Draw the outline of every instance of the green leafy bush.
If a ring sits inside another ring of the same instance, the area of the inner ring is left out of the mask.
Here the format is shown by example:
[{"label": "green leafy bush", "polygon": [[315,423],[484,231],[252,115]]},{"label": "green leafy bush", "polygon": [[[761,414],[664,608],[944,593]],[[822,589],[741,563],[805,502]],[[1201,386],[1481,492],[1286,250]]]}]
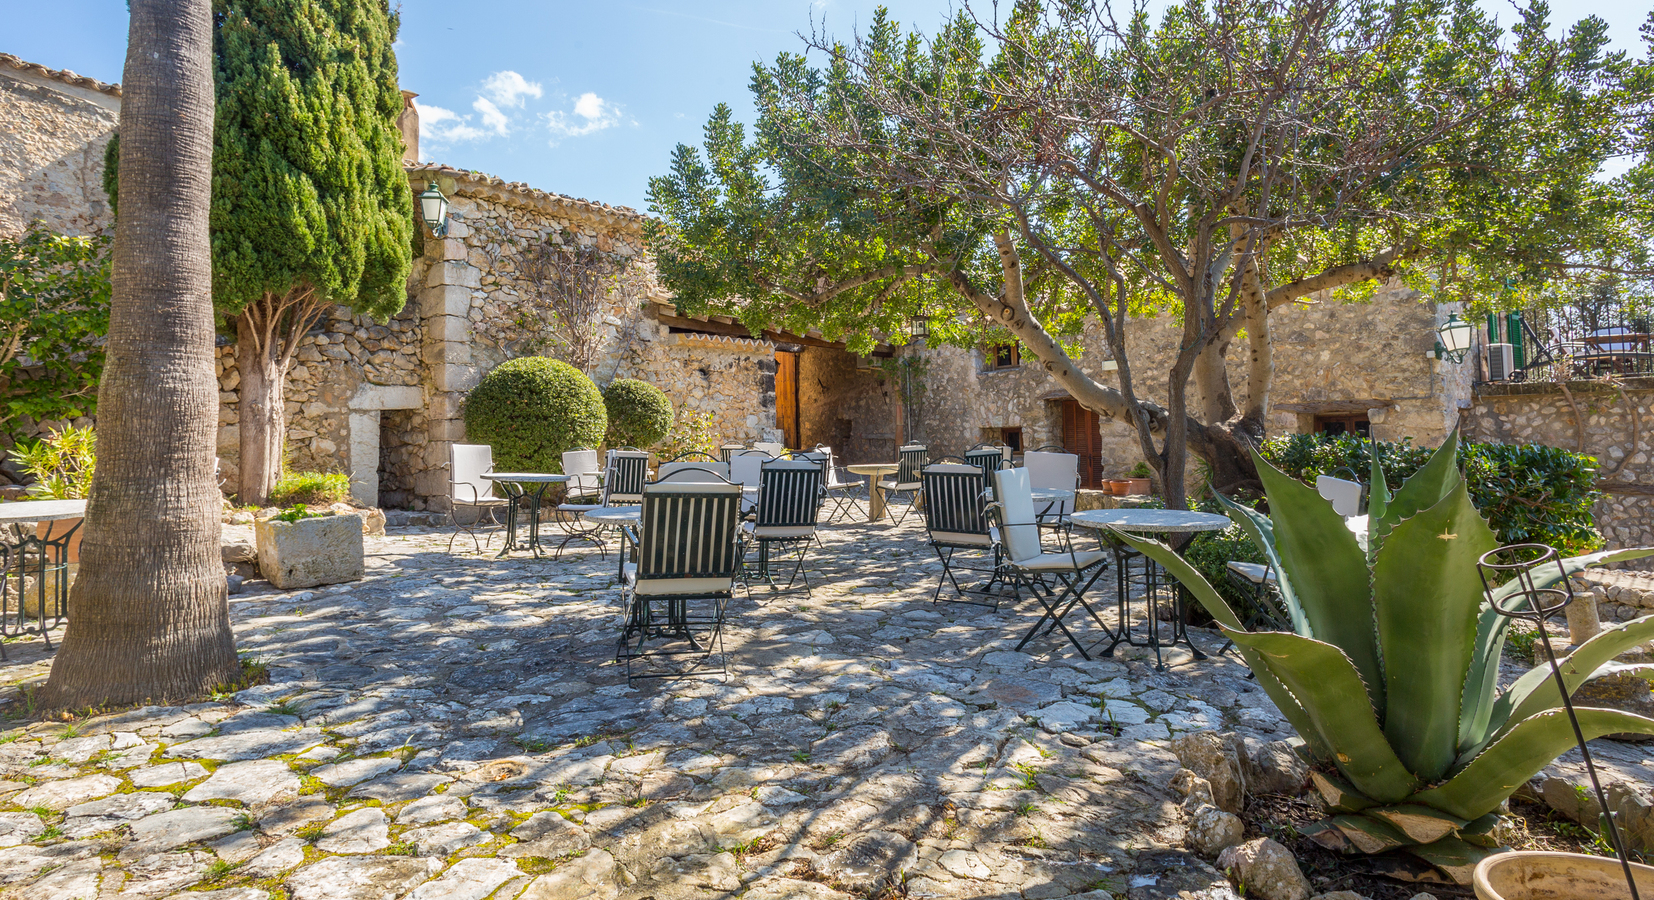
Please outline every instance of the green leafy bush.
[{"label": "green leafy bush", "polygon": [[92,428],[68,427],[36,442],[13,449],[11,455],[25,473],[36,479],[27,491],[32,499],[84,499],[88,497],[96,460],[95,432]]},{"label": "green leafy bush", "polygon": [[674,411],[670,400],[659,388],[642,381],[631,379],[615,379],[603,390],[603,398],[608,418],[607,443],[612,447],[650,448],[667,437],[674,423]]},{"label": "green leafy bush", "polygon": [[323,517],[329,514],[325,512],[314,512],[308,509],[306,504],[300,503],[292,506],[271,517],[273,520],[288,523],[294,523],[305,519]]},{"label": "green leafy bush", "polygon": [[298,472],[285,472],[269,493],[270,504],[278,506],[300,505],[328,505],[349,500],[350,494],[349,476],[340,473]]},{"label": "green leafy bush", "polygon": [[669,433],[658,448],[658,456],[664,460],[675,459],[692,452],[718,457],[722,442],[713,429],[714,416],[711,412],[686,410],[679,412]]},{"label": "green leafy bush", "polygon": [[490,371],[467,397],[464,413],[468,440],[492,446],[495,470],[561,473],[561,453],[580,447],[596,448],[603,440],[609,424],[602,394],[588,377],[567,363],[540,357],[526,357],[508,361]]},{"label": "green leafy bush", "polygon": [[[1254,591],[1241,588],[1232,582],[1227,573],[1227,562],[1232,561],[1267,564],[1268,560],[1263,553],[1238,525],[1232,525],[1221,531],[1201,532],[1196,534],[1186,548],[1184,556],[1203,575],[1231,606],[1250,613],[1257,600]],[[1224,515],[1224,510],[1214,501],[1207,501],[1199,505],[1202,511]]]},{"label": "green leafy bush", "polygon": [[62,236],[32,223],[20,237],[0,237],[0,432],[15,434],[20,419],[71,419],[95,413],[97,384],[105,361],[104,336],[108,329],[110,293],[108,236]]},{"label": "green leafy bush", "polygon": [[[1459,456],[1459,467],[1467,483],[1472,502],[1488,520],[1501,544],[1536,542],[1554,546],[1565,556],[1584,554],[1603,547],[1603,538],[1595,525],[1592,508],[1601,495],[1595,488],[1598,465],[1594,457],[1538,444],[1515,445],[1466,442]],[[1365,479],[1371,465],[1371,442],[1352,435],[1294,434],[1265,440],[1260,455],[1293,477],[1312,485],[1317,475],[1325,474],[1346,477],[1353,471]],[[1429,460],[1433,451],[1404,442],[1377,442],[1389,489],[1396,490]]]}]

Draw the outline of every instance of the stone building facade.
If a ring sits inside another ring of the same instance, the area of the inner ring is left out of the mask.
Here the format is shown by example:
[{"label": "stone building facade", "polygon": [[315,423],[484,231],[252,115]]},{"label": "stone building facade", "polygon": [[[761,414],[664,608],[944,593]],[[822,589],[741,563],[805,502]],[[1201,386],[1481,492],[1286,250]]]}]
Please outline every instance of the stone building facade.
[{"label": "stone building facade", "polygon": [[[980,441],[1015,437],[1024,449],[1063,442],[1064,396],[1037,365],[991,366],[982,350],[880,346],[876,357],[923,355],[924,371],[917,409],[890,372],[861,367],[841,344],[820,334],[750,333],[729,317],[684,317],[653,278],[643,249],[642,216],[633,210],[558,195],[472,172],[417,161],[417,113],[410,102],[402,115],[410,189],[417,194],[434,180],[451,202],[450,229],[444,238],[426,233],[403,311],[382,324],[336,307],[302,342],[287,382],[288,462],[296,470],[349,472],[357,500],[393,508],[440,509],[446,507],[448,447],[464,439],[463,396],[490,368],[513,356],[535,352],[536,287],[520,266],[522,247],[535,242],[574,242],[635,260],[628,290],[616,296],[602,317],[601,346],[591,373],[599,385],[621,376],[659,384],[679,409],[707,415],[718,441],[778,440],[801,446],[831,445],[846,462],[888,460],[906,440],[924,439],[936,455],[955,454]],[[1317,430],[1333,422],[1362,427],[1377,438],[1434,445],[1462,421],[1470,438],[1580,445],[1604,459],[1607,494],[1598,520],[1612,544],[1654,541],[1651,455],[1638,423],[1654,420],[1654,385],[1570,385],[1571,396],[1557,386],[1473,386],[1474,363],[1448,364],[1429,358],[1435,326],[1450,311],[1399,287],[1386,287],[1368,303],[1319,302],[1272,314],[1275,370],[1270,429],[1275,433]],[[101,184],[102,152],[118,119],[120,88],[0,55],[0,121],[19,124],[0,132],[0,233],[15,233],[32,219],[73,234],[106,229],[111,224]],[[1132,320],[1128,339],[1139,394],[1164,399],[1166,370],[1180,332],[1169,318]],[[221,337],[216,362],[221,392],[219,449],[227,484],[236,476],[239,377],[230,341]],[[1103,472],[1122,473],[1140,460],[1136,436],[1122,423],[1103,422],[1098,433]],[[1116,377],[1099,334],[1082,336],[1080,366],[1106,383]],[[1,423],[0,433],[33,433],[33,423]],[[1232,377],[1241,384],[1238,347]]]},{"label": "stone building facade", "polygon": [[108,226],[107,198],[102,188],[103,154],[119,118],[121,88],[66,71],[52,70],[0,52],[0,150],[0,235],[14,236],[36,219],[58,233],[83,234],[98,232]]}]

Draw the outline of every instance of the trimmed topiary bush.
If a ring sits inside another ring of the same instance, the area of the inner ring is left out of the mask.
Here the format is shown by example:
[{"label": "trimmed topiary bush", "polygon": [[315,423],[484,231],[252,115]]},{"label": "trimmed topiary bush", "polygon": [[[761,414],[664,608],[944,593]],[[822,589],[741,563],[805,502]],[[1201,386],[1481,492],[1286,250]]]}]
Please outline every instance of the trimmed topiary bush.
[{"label": "trimmed topiary bush", "polygon": [[659,388],[642,381],[631,379],[616,379],[603,390],[603,398],[608,416],[608,444],[612,447],[627,446],[646,449],[662,441],[670,432],[674,419],[674,411],[670,400]]},{"label": "trimmed topiary bush", "polygon": [[508,361],[490,371],[467,396],[464,412],[468,440],[492,446],[495,470],[561,473],[561,454],[576,447],[598,447],[609,425],[602,394],[589,378],[567,363],[541,357],[527,357]]}]

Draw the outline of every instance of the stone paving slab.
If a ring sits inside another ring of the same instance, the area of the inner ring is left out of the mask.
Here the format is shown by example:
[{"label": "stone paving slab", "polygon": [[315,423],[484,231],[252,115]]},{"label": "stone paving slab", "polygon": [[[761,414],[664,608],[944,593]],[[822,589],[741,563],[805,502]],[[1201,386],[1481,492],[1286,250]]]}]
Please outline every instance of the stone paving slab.
[{"label": "stone paving slab", "polygon": [[[724,635],[730,678],[628,682],[614,655],[619,605],[612,559],[576,548],[559,560],[446,554],[447,532],[414,527],[367,539],[367,578],[347,585],[282,593],[256,581],[230,603],[239,648],[267,662],[271,681],[221,702],[126,710],[78,724],[23,722],[0,749],[0,896],[127,896],[262,900],[279,888],[292,900],[679,898],[845,898],[906,884],[910,896],[1122,899],[1140,866],[1181,850],[1185,826],[1168,784],[1178,765],[1167,739],[1185,731],[1222,727],[1270,742],[1291,731],[1238,663],[1221,655],[1196,663],[1184,648],[1168,653],[1165,673],[1141,647],[1086,661],[1057,634],[1036,636],[1025,653],[1012,650],[1042,609],[1031,598],[990,607],[929,601],[940,568],[913,521],[902,527],[835,526],[809,554],[813,594],[737,596]],[[51,658],[23,643],[0,671],[0,704],[46,672]],[[1113,624],[1112,578],[1092,603]],[[1210,654],[1223,644],[1215,633],[1194,629],[1195,640]],[[1088,642],[1103,637],[1094,623],[1075,623]]]}]

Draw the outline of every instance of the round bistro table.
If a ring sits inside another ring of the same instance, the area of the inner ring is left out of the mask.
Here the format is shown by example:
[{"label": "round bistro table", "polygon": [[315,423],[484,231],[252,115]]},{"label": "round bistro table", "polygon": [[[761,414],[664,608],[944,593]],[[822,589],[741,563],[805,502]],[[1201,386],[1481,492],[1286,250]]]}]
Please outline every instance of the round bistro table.
[{"label": "round bistro table", "polygon": [[900,467],[898,463],[852,464],[846,467],[852,474],[868,476],[869,508],[869,524],[885,519],[886,514],[885,497],[878,491],[878,481],[883,475],[896,473]]},{"label": "round bistro table", "polygon": [[[585,511],[581,515],[585,520],[596,523],[601,526],[622,527],[629,525],[639,525],[641,518],[641,505],[627,505],[625,506],[603,507]],[[623,540],[622,548],[617,554],[617,581],[623,581],[626,558],[625,545]]]},{"label": "round bistro table", "polygon": [[[84,518],[87,502],[83,499],[0,502],[0,535],[8,525],[15,540],[0,539],[0,637],[39,632],[48,651],[53,650],[48,632],[65,618],[68,589],[67,573],[70,541],[82,525],[78,521],[60,534],[47,533],[46,537],[24,526]],[[24,585],[32,575],[36,585],[35,608],[37,625],[30,626],[29,604]],[[16,579],[15,591],[8,589],[7,579]],[[0,643],[0,660],[6,659],[4,643]],[[45,577],[49,571],[58,573],[55,579]]]},{"label": "round bistro table", "polygon": [[[1196,533],[1223,530],[1233,523],[1227,516],[1195,511],[1152,509],[1109,509],[1073,512],[1069,517],[1073,525],[1097,532],[1114,551],[1117,576],[1118,629],[1112,642],[1100,655],[1110,656],[1117,643],[1154,648],[1158,670],[1166,671],[1161,648],[1183,643],[1197,660],[1207,656],[1192,644],[1187,633],[1185,619],[1186,589],[1152,559],[1144,555],[1143,585],[1147,618],[1146,639],[1140,642],[1133,639],[1130,619],[1128,557],[1125,545],[1110,536],[1109,531],[1127,532],[1137,535],[1174,535],[1184,538],[1176,545],[1179,549]],[[1164,581],[1176,585],[1172,640],[1162,643],[1159,633],[1158,588]]]},{"label": "round bistro table", "polygon": [[504,490],[508,499],[506,534],[499,557],[503,557],[513,550],[522,549],[516,540],[518,512],[524,500],[531,498],[533,502],[529,510],[529,537],[526,545],[537,558],[541,556],[539,530],[541,502],[544,494],[551,484],[568,482],[572,476],[562,474],[534,473],[483,473],[482,478],[495,482]]}]

